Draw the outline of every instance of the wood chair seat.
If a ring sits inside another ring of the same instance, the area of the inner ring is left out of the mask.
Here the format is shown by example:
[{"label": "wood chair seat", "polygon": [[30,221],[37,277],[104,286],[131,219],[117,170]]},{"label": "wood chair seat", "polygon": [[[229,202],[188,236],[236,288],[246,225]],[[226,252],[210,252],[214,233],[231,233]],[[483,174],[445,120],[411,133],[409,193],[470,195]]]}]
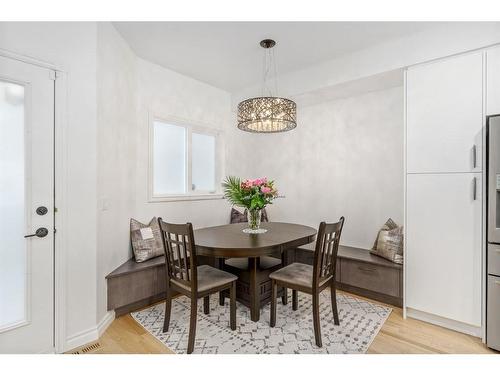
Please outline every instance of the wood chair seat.
[{"label": "wood chair seat", "polygon": [[[310,294],[312,293],[313,285],[313,275],[314,267],[310,265],[299,263],[293,263],[272,273],[269,277],[281,285]],[[330,281],[331,277],[329,278],[325,278],[319,282],[319,288]]]},{"label": "wood chair seat", "polygon": [[[223,287],[237,280],[237,276],[225,271],[206,265],[202,265],[197,267],[197,271],[198,285],[197,292],[203,296],[203,293],[216,289]],[[172,278],[171,283],[188,291],[192,290],[190,284],[183,283]]]}]

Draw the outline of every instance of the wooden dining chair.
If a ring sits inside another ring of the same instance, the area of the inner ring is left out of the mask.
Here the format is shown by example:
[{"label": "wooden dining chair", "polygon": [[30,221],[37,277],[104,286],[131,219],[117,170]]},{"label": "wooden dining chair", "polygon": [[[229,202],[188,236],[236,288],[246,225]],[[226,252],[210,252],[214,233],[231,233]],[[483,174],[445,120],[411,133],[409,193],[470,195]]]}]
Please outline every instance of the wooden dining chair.
[{"label": "wooden dining chair", "polygon": [[173,292],[177,292],[191,298],[190,322],[187,353],[192,353],[194,348],[198,305],[198,298],[204,298],[204,313],[209,314],[209,302],[210,294],[223,291],[229,289],[230,299],[230,330],[236,330],[236,276],[232,274],[207,265],[197,266],[196,248],[192,225],[191,223],[183,224],[175,224],[167,223],[158,218],[165,254],[166,276],[166,299],[163,332],[167,332],[169,328]]},{"label": "wooden dining chair", "polygon": [[313,315],[313,321],[316,346],[322,347],[320,320],[319,311],[319,296],[322,290],[329,286],[331,291],[331,301],[334,320],[334,325],[339,325],[339,320],[336,297],[335,272],[339,242],[344,222],[344,217],[341,217],[338,223],[329,223],[321,222],[319,228],[316,243],[313,266],[300,263],[293,263],[269,275],[272,281],[271,300],[270,327],[274,327],[276,322],[276,309],[277,287],[280,286],[292,289],[292,310],[298,310],[298,291],[312,295]]}]

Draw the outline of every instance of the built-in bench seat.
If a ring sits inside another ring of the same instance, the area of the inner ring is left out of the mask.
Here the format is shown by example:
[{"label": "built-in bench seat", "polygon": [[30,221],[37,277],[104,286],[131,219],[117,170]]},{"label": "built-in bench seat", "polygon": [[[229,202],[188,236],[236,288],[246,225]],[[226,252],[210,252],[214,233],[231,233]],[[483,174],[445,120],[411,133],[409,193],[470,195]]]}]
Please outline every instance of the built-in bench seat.
[{"label": "built-in bench seat", "polygon": [[[402,265],[397,264],[375,255],[371,254],[368,250],[352,247],[339,245],[336,275],[337,285],[339,289],[343,290],[397,306],[402,306],[403,298],[403,269]],[[313,261],[315,242],[296,249],[294,261],[312,265]]]},{"label": "built-in bench seat", "polygon": [[[402,266],[371,254],[368,250],[345,246],[340,246],[337,265],[337,280],[339,289],[398,306],[402,306]],[[138,264],[133,258],[121,265],[107,276],[108,310],[115,310],[115,315],[119,316],[159,301],[165,298],[165,258],[161,256]],[[287,252],[287,263],[298,262],[312,265],[314,252],[314,243]],[[216,264],[215,259],[199,259],[199,264]],[[242,261],[236,259],[233,267],[238,267]],[[277,258],[274,263],[279,264]]]},{"label": "built-in bench seat", "polygon": [[165,260],[164,256],[160,256],[138,264],[133,257],[117,268],[106,277],[107,281],[107,306],[108,310],[115,310],[115,315],[119,316],[140,308],[154,303],[165,298],[165,287],[166,283],[165,274]]}]

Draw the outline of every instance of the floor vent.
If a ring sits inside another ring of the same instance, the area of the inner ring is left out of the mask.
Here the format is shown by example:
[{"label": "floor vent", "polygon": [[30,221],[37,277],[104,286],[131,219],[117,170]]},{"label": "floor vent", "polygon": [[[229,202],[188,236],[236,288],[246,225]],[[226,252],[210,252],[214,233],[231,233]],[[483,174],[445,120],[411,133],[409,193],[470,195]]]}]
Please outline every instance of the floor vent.
[{"label": "floor vent", "polygon": [[81,347],[73,351],[70,351],[69,354],[85,354],[90,353],[100,348],[100,343],[98,342],[94,342],[94,343]]}]

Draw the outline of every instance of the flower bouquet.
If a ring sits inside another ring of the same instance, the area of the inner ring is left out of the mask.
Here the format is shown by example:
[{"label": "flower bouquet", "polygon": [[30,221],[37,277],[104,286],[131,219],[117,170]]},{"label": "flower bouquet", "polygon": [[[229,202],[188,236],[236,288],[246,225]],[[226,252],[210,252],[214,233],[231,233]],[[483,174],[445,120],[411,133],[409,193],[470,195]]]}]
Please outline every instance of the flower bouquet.
[{"label": "flower bouquet", "polygon": [[274,185],[274,181],[268,181],[266,177],[253,180],[246,179],[242,181],[239,177],[228,176],[223,183],[224,193],[225,198],[234,206],[246,208],[249,227],[243,231],[249,233],[263,233],[267,231],[260,228],[261,215],[261,211],[277,197],[278,193]]}]

